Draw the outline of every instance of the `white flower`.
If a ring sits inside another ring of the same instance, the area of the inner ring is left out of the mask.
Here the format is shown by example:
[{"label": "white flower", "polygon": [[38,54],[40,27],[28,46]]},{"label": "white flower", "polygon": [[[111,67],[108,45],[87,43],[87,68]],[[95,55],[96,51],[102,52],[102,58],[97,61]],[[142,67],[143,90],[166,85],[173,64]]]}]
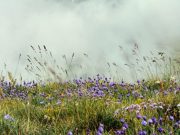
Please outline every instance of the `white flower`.
[{"label": "white flower", "polygon": [[160,81],[158,80],[154,83],[159,84],[160,84]]},{"label": "white flower", "polygon": [[171,81],[175,81],[176,80],[175,76],[171,76],[170,79]]}]

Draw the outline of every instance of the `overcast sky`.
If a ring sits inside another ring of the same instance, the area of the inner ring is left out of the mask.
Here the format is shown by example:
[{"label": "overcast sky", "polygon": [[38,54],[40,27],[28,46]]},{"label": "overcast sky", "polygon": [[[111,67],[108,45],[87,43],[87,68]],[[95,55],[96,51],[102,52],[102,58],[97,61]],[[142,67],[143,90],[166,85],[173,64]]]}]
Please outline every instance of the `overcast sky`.
[{"label": "overcast sky", "polygon": [[[18,0],[0,0],[0,67],[3,71],[3,64],[6,63],[10,71],[14,72],[18,62],[19,53],[22,53],[22,59],[18,68],[18,73],[24,74],[28,79],[23,70],[26,64],[26,55],[32,53],[30,45],[36,46],[39,45],[46,45],[48,49],[52,51],[52,53],[60,65],[62,65],[62,55],[65,54],[70,57],[74,51],[76,57],[83,57],[83,53],[87,53],[90,58],[88,59],[79,59],[79,64],[85,64],[90,67],[86,69],[90,75],[98,73],[107,73],[106,62],[121,64],[125,63],[118,46],[121,45],[128,52],[135,42],[139,44],[142,55],[144,55],[151,51],[160,50],[172,52],[179,50],[180,36],[180,0],[80,0]],[[122,77],[125,74],[132,72],[127,71],[122,73]]]}]

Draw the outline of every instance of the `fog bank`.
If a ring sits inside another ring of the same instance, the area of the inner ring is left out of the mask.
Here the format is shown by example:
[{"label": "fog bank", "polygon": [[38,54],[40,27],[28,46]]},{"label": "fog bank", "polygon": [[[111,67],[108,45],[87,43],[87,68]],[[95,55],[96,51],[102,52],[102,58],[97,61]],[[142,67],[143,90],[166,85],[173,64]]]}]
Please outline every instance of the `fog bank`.
[{"label": "fog bank", "polygon": [[[31,0],[0,0],[0,68],[5,72],[3,65],[6,63],[8,71],[16,72],[19,54],[20,52],[22,54],[22,58],[18,67],[17,74],[21,74],[27,79],[32,78],[26,74],[24,68],[26,65],[26,54],[33,54],[30,46],[45,45],[50,50],[51,50],[58,63],[63,66],[64,62],[61,56],[65,55],[71,57],[72,53],[75,52],[76,63],[83,66],[84,64],[84,71],[76,71],[82,75],[85,71],[89,75],[94,75],[98,73],[104,74],[108,74],[107,61],[111,64],[114,62],[121,66],[120,71],[120,78],[131,79],[133,78],[127,74],[133,74],[123,65],[127,62],[121,54],[122,50],[118,47],[121,46],[124,51],[130,52],[136,42],[139,46],[141,55],[145,55],[152,51],[164,51],[173,54],[178,53],[180,49],[180,0],[110,0],[112,1],[104,0],[37,0],[39,1]],[[83,53],[88,54],[89,58],[85,59]]]}]

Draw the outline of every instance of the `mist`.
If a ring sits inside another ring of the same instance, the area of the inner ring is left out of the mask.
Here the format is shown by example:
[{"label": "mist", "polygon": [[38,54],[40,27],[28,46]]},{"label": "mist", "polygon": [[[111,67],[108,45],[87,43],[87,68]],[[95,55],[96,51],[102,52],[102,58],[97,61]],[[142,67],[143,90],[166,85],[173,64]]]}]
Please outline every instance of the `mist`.
[{"label": "mist", "polygon": [[[27,79],[31,78],[24,69],[26,65],[26,54],[33,54],[30,46],[45,45],[52,53],[59,65],[65,64],[61,57],[64,55],[71,57],[72,53],[75,53],[76,62],[80,65],[84,65],[84,71],[89,75],[104,74],[108,74],[107,62],[111,63],[115,62],[119,65],[124,65],[126,63],[125,59],[121,56],[122,51],[118,46],[122,47],[124,51],[130,52],[132,47],[136,43],[138,44],[142,55],[146,55],[151,51],[165,51],[172,55],[177,55],[180,50],[180,0],[37,0],[5,0],[7,1],[0,0],[0,67],[1,71],[4,70],[4,63],[6,63],[8,72],[9,71],[15,72],[17,67],[19,54],[21,53],[22,57],[17,70],[17,75],[21,74]],[[125,77],[132,74],[132,72],[125,68],[127,67],[121,66],[120,78],[130,79],[132,77]],[[88,54],[88,59],[84,58],[84,53]],[[77,74],[82,75],[82,71],[77,71]]]}]

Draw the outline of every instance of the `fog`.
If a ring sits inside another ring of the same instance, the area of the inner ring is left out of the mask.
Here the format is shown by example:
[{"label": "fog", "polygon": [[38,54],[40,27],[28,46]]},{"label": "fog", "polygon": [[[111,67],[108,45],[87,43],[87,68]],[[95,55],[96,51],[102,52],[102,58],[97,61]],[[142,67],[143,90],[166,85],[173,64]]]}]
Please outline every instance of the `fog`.
[{"label": "fog", "polygon": [[[28,79],[32,78],[24,69],[27,63],[26,56],[27,54],[34,55],[30,46],[45,45],[51,52],[60,66],[64,64],[62,57],[65,53],[66,57],[71,57],[72,53],[75,52],[75,62],[80,65],[84,65],[84,71],[77,71],[77,74],[82,75],[86,73],[91,76],[99,73],[108,75],[107,62],[112,63],[114,62],[121,66],[119,73],[121,70],[120,78],[132,79],[131,76],[132,72],[127,69],[123,66],[126,62],[119,47],[122,46],[123,50],[127,52],[130,52],[136,42],[139,46],[142,55],[146,55],[151,51],[164,51],[173,55],[179,51],[180,47],[180,0],[37,0],[0,0],[0,68],[4,75],[8,71],[14,73],[17,69],[16,77],[21,73],[24,78]],[[19,53],[21,53],[22,57],[18,66],[18,61]],[[89,58],[84,58],[83,52],[87,54]],[[7,69],[4,69],[4,62],[7,66]]]}]

